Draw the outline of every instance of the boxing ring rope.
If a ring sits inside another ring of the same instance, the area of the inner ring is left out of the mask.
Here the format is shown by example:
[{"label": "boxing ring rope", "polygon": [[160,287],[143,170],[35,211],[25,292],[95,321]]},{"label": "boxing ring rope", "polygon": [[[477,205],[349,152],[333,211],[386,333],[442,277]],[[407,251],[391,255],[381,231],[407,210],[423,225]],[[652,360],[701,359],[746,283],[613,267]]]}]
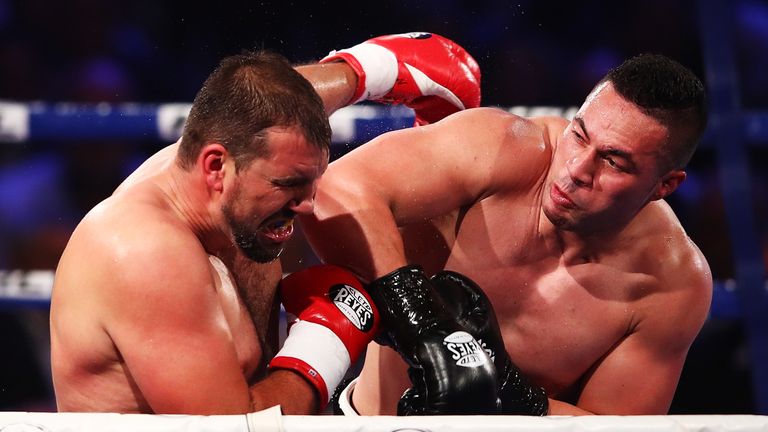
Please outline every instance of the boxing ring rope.
[{"label": "boxing ring rope", "polygon": [[415,432],[424,431],[456,432],[495,431],[524,432],[538,431],[543,432],[669,432],[768,432],[768,417],[748,415],[632,416],[599,416],[579,417],[557,416],[545,417],[505,416],[428,416],[401,417],[387,416],[365,417],[325,416],[282,416],[275,407],[261,412],[239,415],[198,416],[97,413],[30,413],[16,412],[0,413],[0,432],[168,432],[172,431],[199,432],[315,432],[322,431],[345,432]]},{"label": "boxing ring rope", "polygon": [[[22,144],[28,142],[71,143],[89,140],[160,141],[169,143],[178,139],[191,104],[187,103],[168,103],[158,104],[136,103],[81,103],[63,102],[55,103],[0,100],[0,145]],[[388,131],[410,127],[413,123],[413,114],[410,109],[398,106],[388,107],[376,105],[356,105],[343,108],[332,115],[330,119],[333,131],[333,143],[338,145],[364,142]],[[745,111],[732,120],[731,126],[739,130],[738,135],[746,145],[768,145],[768,112]],[[513,106],[501,108],[514,114],[526,117],[549,115],[572,118],[579,107],[541,106]],[[712,148],[715,143],[715,134],[711,126],[702,140],[700,148]],[[719,125],[722,120],[717,112],[713,112],[711,123]]]},{"label": "boxing ring rope", "polygon": [[[0,142],[9,145],[31,142],[67,143],[88,140],[159,141],[170,143],[178,139],[191,106],[189,103],[170,103],[158,104],[136,103],[97,103],[93,104],[62,102],[57,103],[0,101]],[[356,105],[340,109],[329,118],[333,131],[332,142],[337,145],[365,142],[385,132],[412,126],[414,119],[412,110],[401,106]],[[550,115],[571,118],[579,107],[533,106],[513,106],[506,110],[521,116],[531,116]],[[768,118],[764,127],[768,132]]]}]

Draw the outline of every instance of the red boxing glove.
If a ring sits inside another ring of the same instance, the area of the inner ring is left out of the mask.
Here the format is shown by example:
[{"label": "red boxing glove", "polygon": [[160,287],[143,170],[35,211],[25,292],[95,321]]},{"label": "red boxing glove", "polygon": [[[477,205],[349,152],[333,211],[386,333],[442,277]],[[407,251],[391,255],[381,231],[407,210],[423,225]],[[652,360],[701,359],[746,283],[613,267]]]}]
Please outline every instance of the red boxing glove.
[{"label": "red boxing glove", "polygon": [[282,280],[280,286],[281,294],[289,325],[289,333],[282,348],[272,360],[269,367],[295,370],[317,388],[320,399],[320,409],[323,409],[349,367],[359,356],[378,331],[378,313],[362,284],[353,274],[339,267],[328,265],[320,265],[293,273]]},{"label": "red boxing glove", "polygon": [[347,49],[332,52],[320,61],[321,63],[344,59],[358,75],[358,84],[351,103],[355,103],[361,100],[372,100],[388,103],[402,103],[414,109],[416,116],[416,125],[422,125],[432,123],[460,110],[478,107],[481,99],[479,66],[466,50],[454,42],[436,34],[416,32],[376,37]]}]

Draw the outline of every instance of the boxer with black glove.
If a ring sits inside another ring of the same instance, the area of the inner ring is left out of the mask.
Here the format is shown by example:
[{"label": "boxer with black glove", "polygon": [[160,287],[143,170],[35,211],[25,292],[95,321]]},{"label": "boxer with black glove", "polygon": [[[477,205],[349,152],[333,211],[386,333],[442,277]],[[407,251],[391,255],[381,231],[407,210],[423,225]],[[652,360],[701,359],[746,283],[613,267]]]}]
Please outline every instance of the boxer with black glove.
[{"label": "boxer with black glove", "polygon": [[269,369],[289,369],[298,373],[314,386],[319,397],[319,410],[323,409],[347,370],[356,360],[378,331],[377,311],[359,280],[351,273],[339,267],[328,265],[320,265],[293,273],[282,280],[279,288],[289,327],[289,333],[282,348],[269,364]]},{"label": "boxer with black glove", "polygon": [[395,349],[409,365],[409,376],[417,393],[421,396],[416,403],[404,404],[397,415],[464,414],[495,414],[498,408],[498,386],[496,370],[488,355],[473,336],[464,329],[446,307],[422,269],[417,266],[405,266],[373,281],[369,286],[369,292],[380,313],[384,333]]},{"label": "boxer with black glove", "polygon": [[415,123],[421,125],[433,123],[455,112],[480,106],[480,70],[477,63],[466,50],[451,40],[432,33],[414,32],[376,37],[347,49],[333,51],[319,62],[346,61],[354,71],[358,79],[356,88],[350,104],[363,100],[402,104],[413,108],[416,116]]},{"label": "boxer with black glove", "polygon": [[[458,317],[458,322],[475,336],[494,361],[499,378],[500,413],[508,415],[530,415],[543,416],[548,414],[548,398],[543,388],[532,385],[510,358],[505,348],[493,307],[484,292],[469,278],[459,273],[448,271],[442,271],[430,278],[448,310]],[[409,404],[422,398],[415,389],[409,389],[406,396],[401,400],[400,404]]]}]

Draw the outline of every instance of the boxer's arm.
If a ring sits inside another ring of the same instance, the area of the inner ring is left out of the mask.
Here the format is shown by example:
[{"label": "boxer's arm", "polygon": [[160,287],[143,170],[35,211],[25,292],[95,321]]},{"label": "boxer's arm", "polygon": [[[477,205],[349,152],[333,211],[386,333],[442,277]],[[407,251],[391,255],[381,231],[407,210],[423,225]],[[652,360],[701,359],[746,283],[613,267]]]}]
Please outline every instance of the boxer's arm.
[{"label": "boxer's arm", "polygon": [[[681,270],[674,280],[664,281],[666,291],[650,297],[647,303],[640,305],[638,313],[639,319],[631,333],[599,362],[587,378],[577,404],[576,412],[570,407],[562,403],[551,409],[551,414],[573,414],[582,409],[597,414],[626,415],[653,415],[666,414],[669,409],[689,347],[703,325],[711,301],[712,283],[708,271],[692,271]],[[693,261],[706,265],[702,258]]]},{"label": "boxer's arm", "polygon": [[338,109],[348,105],[357,86],[357,77],[353,70],[348,64],[339,62],[337,63],[330,63],[299,66],[294,68],[312,84],[315,90],[323,101],[326,113],[330,115]]},{"label": "boxer's arm", "polygon": [[[371,280],[407,263],[398,229],[399,225],[440,215],[474,202],[494,192],[502,184],[509,188],[529,186],[531,178],[538,176],[548,157],[540,138],[535,144],[518,142],[513,127],[524,120],[492,108],[481,108],[457,113],[433,125],[384,134],[332,163],[319,183],[314,215],[301,218],[306,235],[315,250],[324,261],[350,267],[365,279]],[[517,151],[504,150],[504,146],[519,146]]]},{"label": "boxer's arm", "polygon": [[480,70],[478,64],[466,50],[455,42],[436,34],[426,33],[407,33],[375,37],[347,49],[335,50],[321,60],[319,65],[298,67],[297,71],[310,81],[323,100],[328,114],[344,106],[363,100],[374,100],[378,102],[404,104],[414,109],[416,124],[423,125],[435,122],[454,112],[480,106]]},{"label": "boxer's arm", "polygon": [[113,274],[120,275],[112,280],[113,302],[110,306],[106,328],[126,366],[137,392],[156,413],[221,414],[245,413],[281,404],[285,413],[311,413],[316,402],[314,392],[302,378],[290,372],[272,374],[250,389],[239,361],[230,329],[223,313],[209,268],[207,257],[198,245],[175,241],[167,236],[159,236],[164,242],[163,249],[174,253],[133,250],[130,259],[124,258]]}]

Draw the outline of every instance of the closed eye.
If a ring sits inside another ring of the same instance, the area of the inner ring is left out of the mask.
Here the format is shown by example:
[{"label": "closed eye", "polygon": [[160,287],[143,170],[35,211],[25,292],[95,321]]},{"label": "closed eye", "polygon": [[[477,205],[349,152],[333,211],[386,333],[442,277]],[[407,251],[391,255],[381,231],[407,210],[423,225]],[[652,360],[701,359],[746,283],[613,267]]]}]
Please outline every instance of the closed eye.
[{"label": "closed eye", "polygon": [[620,155],[616,155],[611,153],[603,154],[602,159],[613,169],[620,172],[624,172],[628,173],[632,171],[634,167],[633,161],[626,159]]},{"label": "closed eye", "polygon": [[574,129],[575,130],[572,130],[573,135],[576,137],[577,141],[581,142],[585,142],[585,138],[578,132]]},{"label": "closed eye", "polygon": [[292,178],[278,179],[272,180],[272,184],[279,187],[284,188],[297,188],[306,186],[310,181],[306,178]]},{"label": "closed eye", "polygon": [[621,168],[614,159],[609,156],[604,156],[604,159],[611,167],[619,169]]}]

